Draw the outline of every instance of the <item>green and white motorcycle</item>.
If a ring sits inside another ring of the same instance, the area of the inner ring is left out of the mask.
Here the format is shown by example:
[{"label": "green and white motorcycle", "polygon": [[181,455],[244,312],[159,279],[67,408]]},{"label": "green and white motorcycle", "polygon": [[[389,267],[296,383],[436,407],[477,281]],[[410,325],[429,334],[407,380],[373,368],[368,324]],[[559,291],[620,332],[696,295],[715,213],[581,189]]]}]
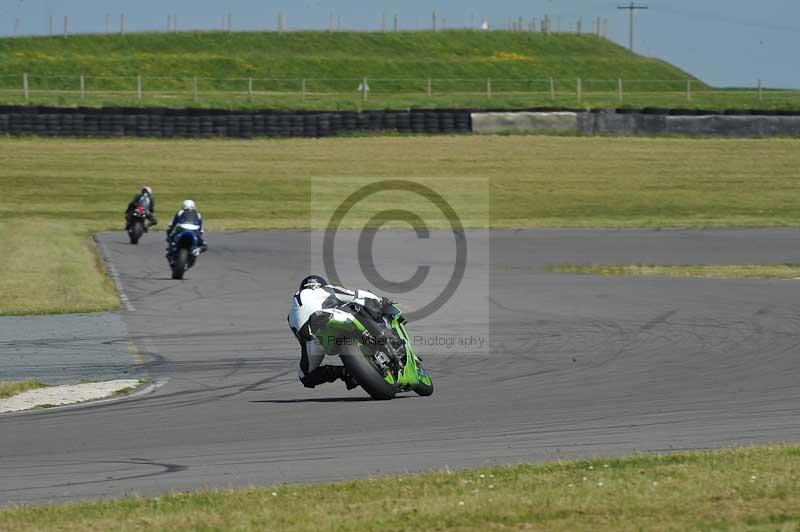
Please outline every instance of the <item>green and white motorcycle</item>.
[{"label": "green and white motorcycle", "polygon": [[327,355],[340,357],[346,370],[359,385],[373,398],[379,400],[390,400],[399,392],[413,391],[422,396],[430,396],[433,392],[433,384],[430,376],[422,365],[421,359],[413,353],[401,311],[396,305],[392,304],[388,311],[378,312],[373,309],[368,309],[357,303],[347,303],[334,308],[328,308],[315,312],[308,320],[311,333]]}]

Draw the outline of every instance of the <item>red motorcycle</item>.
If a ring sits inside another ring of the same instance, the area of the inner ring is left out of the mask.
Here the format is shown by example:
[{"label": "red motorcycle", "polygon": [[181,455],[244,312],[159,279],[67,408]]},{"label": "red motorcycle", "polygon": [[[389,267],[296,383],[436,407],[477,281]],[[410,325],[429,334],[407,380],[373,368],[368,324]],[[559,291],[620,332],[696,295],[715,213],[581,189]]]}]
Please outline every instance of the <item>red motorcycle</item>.
[{"label": "red motorcycle", "polygon": [[143,233],[147,232],[149,226],[147,225],[148,213],[144,207],[138,206],[128,214],[127,225],[127,232],[129,236],[131,244],[137,244]]}]

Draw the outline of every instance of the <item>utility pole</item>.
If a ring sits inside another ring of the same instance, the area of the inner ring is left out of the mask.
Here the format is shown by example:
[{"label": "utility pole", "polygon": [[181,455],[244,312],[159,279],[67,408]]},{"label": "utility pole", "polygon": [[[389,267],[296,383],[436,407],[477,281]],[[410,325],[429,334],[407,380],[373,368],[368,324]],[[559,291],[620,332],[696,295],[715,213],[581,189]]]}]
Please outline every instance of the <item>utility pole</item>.
[{"label": "utility pole", "polygon": [[636,11],[642,9],[648,9],[648,6],[644,5],[638,5],[633,2],[627,5],[618,5],[618,9],[623,10],[629,10],[629,50],[632,51],[634,50],[635,16]]}]

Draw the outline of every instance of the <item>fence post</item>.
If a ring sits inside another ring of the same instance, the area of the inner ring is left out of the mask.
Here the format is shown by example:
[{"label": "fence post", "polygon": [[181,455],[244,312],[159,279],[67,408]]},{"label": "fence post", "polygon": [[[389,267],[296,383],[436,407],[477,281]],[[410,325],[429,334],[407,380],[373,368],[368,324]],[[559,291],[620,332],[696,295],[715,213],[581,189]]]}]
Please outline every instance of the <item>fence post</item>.
[{"label": "fence post", "polygon": [[549,85],[550,97],[551,99],[555,99],[555,87],[554,78],[550,77],[549,80]]},{"label": "fence post", "polygon": [[618,88],[617,86],[618,98],[618,99],[621,104],[623,101],[623,83],[622,78],[619,78],[618,81]]},{"label": "fence post", "polygon": [[85,78],[83,74],[81,74],[80,77],[80,98],[81,100],[85,99]]},{"label": "fence post", "polygon": [[333,33],[334,29],[334,13],[331,11],[329,15],[329,19],[328,30],[329,33]]},{"label": "fence post", "polygon": [[107,13],[105,16],[105,33],[108,34],[110,33],[110,14]]},{"label": "fence post", "polygon": [[434,10],[432,13],[432,29],[435,33],[437,30],[437,12]]},{"label": "fence post", "polygon": [[428,97],[431,97],[432,95],[432,82],[431,78],[428,78],[427,81],[427,93]]},{"label": "fence post", "polygon": [[394,15],[393,26],[393,30],[394,32],[398,32],[399,30],[399,19],[397,14]]},{"label": "fence post", "polygon": [[124,35],[125,31],[125,16],[126,15],[122,14],[120,16],[120,35]]},{"label": "fence post", "polygon": [[51,35],[51,37],[54,33],[54,18],[51,14],[51,16],[49,16],[49,35]]},{"label": "fence post", "polygon": [[27,100],[29,99],[29,84],[28,75],[27,73],[23,73],[23,89],[24,99]]},{"label": "fence post", "polygon": [[142,99],[142,80],[141,75],[137,75],[137,99],[140,100]]},{"label": "fence post", "polygon": [[486,83],[486,92],[487,98],[491,98],[492,96],[492,91],[491,78],[487,78]]},{"label": "fence post", "polygon": [[69,30],[68,25],[68,16],[64,16],[63,21],[63,31],[64,37],[67,37],[68,35]]},{"label": "fence post", "polygon": [[691,92],[691,79],[687,79],[686,84],[686,97],[687,101],[691,101],[692,97]]},{"label": "fence post", "polygon": [[582,82],[581,78],[577,78],[576,88],[576,92],[577,102],[580,103],[582,99]]},{"label": "fence post", "polygon": [[283,11],[279,12],[278,22],[278,26],[279,32],[283,33],[285,29],[285,20],[284,16]]},{"label": "fence post", "polygon": [[196,101],[198,100],[198,82],[197,77],[193,77],[193,100]]},{"label": "fence post", "polygon": [[248,100],[252,102],[253,96],[253,81],[252,77],[248,77]]},{"label": "fence post", "polygon": [[580,17],[577,22],[577,34],[580,35],[582,34],[583,19],[584,18]]},{"label": "fence post", "polygon": [[760,78],[758,81],[758,98],[759,102],[762,102],[763,100],[763,92],[762,81]]},{"label": "fence post", "polygon": [[304,99],[305,99],[306,95],[306,80],[307,79],[303,78],[301,80],[301,98]]},{"label": "fence post", "polygon": [[385,33],[387,32],[387,25],[386,12],[382,13],[382,32]]}]

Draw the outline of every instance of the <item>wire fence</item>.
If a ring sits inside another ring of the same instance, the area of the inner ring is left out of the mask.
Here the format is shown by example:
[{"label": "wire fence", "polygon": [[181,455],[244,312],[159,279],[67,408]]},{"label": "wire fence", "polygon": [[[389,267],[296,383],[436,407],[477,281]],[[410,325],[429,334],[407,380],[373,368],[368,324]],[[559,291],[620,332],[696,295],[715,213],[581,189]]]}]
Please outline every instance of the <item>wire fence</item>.
[{"label": "wire fence", "polygon": [[473,13],[468,16],[462,13],[455,17],[449,18],[438,10],[433,10],[422,16],[385,12],[369,21],[363,21],[360,27],[348,26],[348,15],[343,16],[332,11],[326,15],[304,16],[302,25],[290,25],[286,12],[278,11],[264,21],[261,17],[235,17],[232,12],[223,13],[218,21],[203,24],[193,17],[190,23],[186,23],[187,17],[176,14],[165,14],[164,25],[152,26],[152,19],[148,16],[147,26],[123,13],[77,18],[66,14],[62,16],[49,15],[46,20],[36,17],[5,17],[6,25],[0,24],[0,33],[7,37],[62,36],[89,34],[125,35],[130,33],[153,32],[176,33],[186,31],[259,32],[268,31],[284,32],[291,31],[327,31],[332,33],[342,31],[377,32],[441,31],[454,30],[535,32],[547,34],[571,33],[576,34],[591,34],[606,38],[609,36],[609,19],[604,17],[572,15],[564,16],[547,14],[532,16],[483,17]]},{"label": "wire fence", "polygon": [[760,82],[751,88],[731,89],[715,89],[692,79],[650,80],[631,79],[549,78],[274,78],[255,77],[225,78],[202,77],[51,75],[21,73],[17,74],[0,74],[0,99],[7,101],[38,101],[56,98],[62,103],[79,103],[83,101],[158,101],[201,102],[206,100],[268,103],[272,100],[286,103],[318,100],[371,101],[414,100],[432,102],[463,98],[488,101],[493,99],[514,98],[534,104],[552,101],[582,103],[598,99],[605,102],[622,104],[652,101],[672,104],[713,98],[757,105],[783,104],[800,106],[800,91],[770,89]]}]

